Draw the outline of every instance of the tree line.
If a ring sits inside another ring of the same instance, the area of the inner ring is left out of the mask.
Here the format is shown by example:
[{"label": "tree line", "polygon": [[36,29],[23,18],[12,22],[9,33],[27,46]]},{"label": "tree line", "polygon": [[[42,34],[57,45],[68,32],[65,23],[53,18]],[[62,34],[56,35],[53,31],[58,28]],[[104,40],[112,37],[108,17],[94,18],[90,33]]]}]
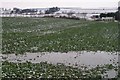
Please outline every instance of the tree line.
[{"label": "tree line", "polygon": [[100,18],[105,17],[112,17],[116,19],[114,20],[120,20],[120,7],[118,7],[118,11],[114,13],[102,13],[100,14]]},{"label": "tree line", "polygon": [[[16,14],[29,13],[35,13],[39,10],[35,9],[25,9],[13,8],[13,11],[12,9],[11,14]],[[61,9],[57,7],[54,7],[50,8],[46,10],[45,9],[45,14],[51,14],[55,12],[60,10]]]},{"label": "tree line", "polygon": [[119,11],[118,11],[114,13],[102,13],[100,14],[100,18],[105,17],[112,17],[116,19],[114,20],[118,20],[119,19],[119,15],[120,15]]}]

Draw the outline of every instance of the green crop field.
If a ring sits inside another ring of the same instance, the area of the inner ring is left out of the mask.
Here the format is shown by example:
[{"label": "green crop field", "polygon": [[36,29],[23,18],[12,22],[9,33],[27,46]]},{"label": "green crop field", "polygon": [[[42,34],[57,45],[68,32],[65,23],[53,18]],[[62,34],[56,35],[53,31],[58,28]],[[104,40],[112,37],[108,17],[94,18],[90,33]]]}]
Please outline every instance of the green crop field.
[{"label": "green crop field", "polygon": [[83,67],[85,66],[81,67],[85,69],[84,70],[82,69],[74,68],[70,66],[66,66],[63,64],[54,65],[50,64],[47,64],[47,62],[36,63],[36,64],[28,62],[24,63],[18,63],[18,64],[10,62],[5,61],[4,63],[3,61],[3,69],[2,69],[4,73],[3,72],[3,77],[6,78],[14,78],[12,79],[16,78],[20,79],[31,78],[39,79],[40,78],[67,78],[65,79],[72,78],[78,78],[83,79],[85,78],[94,80],[98,79],[97,80],[102,78],[101,75],[102,74],[106,73],[107,69],[108,70],[114,69],[117,70],[117,67],[114,67],[114,66],[110,64],[109,66],[109,64],[102,66],[98,66],[95,68],[89,69],[88,71],[87,67]]},{"label": "green crop field", "polygon": [[4,18],[2,19],[3,29],[3,38],[2,44],[3,42],[2,49],[2,53],[7,54],[12,53],[19,54],[27,52],[59,52],[78,51],[84,51],[82,50],[91,51],[99,51],[97,50],[104,51],[117,51],[118,47],[118,23],[114,22],[104,22],[90,21],[74,20],[68,19],[50,18]]},{"label": "green crop field", "polygon": [[[2,37],[2,53],[5,54],[14,54],[18,55],[19,54],[23,54],[27,52],[60,52],[79,51],[104,51],[113,52],[118,51],[118,40],[119,32],[118,23],[116,22],[111,22],[93,21],[75,20],[71,19],[53,18],[21,18],[17,17],[19,18],[2,18],[2,30],[3,28]],[[45,62],[35,63],[27,62],[29,61],[22,63],[18,63],[10,62],[6,60],[2,62],[2,76],[3,80],[7,80],[4,78],[10,78],[10,79],[14,78],[18,78],[26,80],[26,78],[33,78],[37,79],[42,78],[87,78],[93,80],[97,80],[102,78],[101,74],[105,74],[107,72],[106,71],[114,69],[116,71],[118,71],[118,67],[113,65],[114,64],[106,64],[102,66],[98,65],[94,68],[89,69],[88,70],[86,66],[81,66],[81,68],[79,69],[72,66],[67,66],[63,64],[58,64],[56,65]]]}]

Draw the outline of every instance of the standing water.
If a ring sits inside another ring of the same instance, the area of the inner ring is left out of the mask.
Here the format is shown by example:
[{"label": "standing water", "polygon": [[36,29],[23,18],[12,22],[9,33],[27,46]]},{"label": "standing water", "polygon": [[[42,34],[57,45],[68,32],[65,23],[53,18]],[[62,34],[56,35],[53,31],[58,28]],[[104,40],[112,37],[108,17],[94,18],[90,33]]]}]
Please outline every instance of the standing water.
[{"label": "standing water", "polygon": [[[114,66],[118,66],[118,53],[116,52],[109,52],[99,51],[95,52],[89,51],[91,52],[83,51],[80,51],[76,52],[69,52],[65,53],[57,52],[46,52],[30,53],[26,53],[23,55],[8,54],[4,54],[2,55],[3,59],[3,61],[8,60],[6,61],[13,62],[24,62],[28,61],[34,63],[46,62],[51,63],[56,65],[57,64],[65,64],[67,66],[71,66],[81,68],[81,66],[85,66],[89,69],[95,68],[95,67],[99,66],[103,66],[108,64],[112,64]],[[113,69],[108,71],[107,72],[109,78],[114,78],[117,74],[117,72]]]}]

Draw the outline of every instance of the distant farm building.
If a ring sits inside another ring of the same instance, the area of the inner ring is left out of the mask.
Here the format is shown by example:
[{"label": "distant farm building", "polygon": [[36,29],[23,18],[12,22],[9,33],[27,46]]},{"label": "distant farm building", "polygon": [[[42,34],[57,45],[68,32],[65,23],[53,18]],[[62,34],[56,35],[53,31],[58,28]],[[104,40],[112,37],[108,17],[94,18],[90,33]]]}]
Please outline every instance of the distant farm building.
[{"label": "distant farm building", "polygon": [[112,17],[102,17],[102,21],[113,21],[116,20]]}]

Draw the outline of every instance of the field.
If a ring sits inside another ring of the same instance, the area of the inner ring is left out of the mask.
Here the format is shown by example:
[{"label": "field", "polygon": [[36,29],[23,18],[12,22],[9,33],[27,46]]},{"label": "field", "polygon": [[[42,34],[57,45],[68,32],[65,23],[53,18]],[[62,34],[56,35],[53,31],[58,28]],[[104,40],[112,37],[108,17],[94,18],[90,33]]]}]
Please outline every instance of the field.
[{"label": "field", "polygon": [[[43,62],[34,64],[29,62],[24,63],[20,63],[16,64],[16,63],[9,62],[5,61],[7,62],[3,62],[3,69],[2,69],[4,73],[3,74],[4,77],[2,78],[14,78],[12,79],[16,78],[20,79],[23,78],[21,79],[30,78],[36,79],[43,78],[67,78],[65,79],[72,78],[78,78],[83,79],[85,78],[94,80],[98,79],[97,80],[102,78],[104,78],[100,75],[106,73],[107,70],[115,69],[117,72],[117,67],[112,66],[111,63],[109,66],[108,64],[103,66],[98,66],[95,68],[89,69],[88,71],[87,67],[82,67],[82,69],[74,68],[70,66],[66,66],[63,64],[54,65],[50,64],[47,64],[47,62]],[[107,77],[107,76],[108,75],[104,76]]]},{"label": "field", "polygon": [[[13,54],[17,55],[26,53],[27,52],[33,53],[42,52],[66,52],[66,53],[70,51],[92,51],[96,52],[99,51],[114,52],[118,51],[119,46],[118,43],[118,38],[119,34],[118,23],[116,22],[111,22],[93,21],[75,20],[71,19],[53,18],[2,18],[2,26],[3,30],[2,37],[2,54],[8,55],[9,54]],[[99,80],[102,76],[100,75],[106,73],[107,70],[112,70],[113,68],[116,72],[118,69],[118,67],[113,65],[114,64],[107,64],[103,66],[97,65],[97,67],[88,70],[85,66],[79,69],[71,66],[65,66],[64,64],[60,64],[54,65],[46,62],[34,63],[28,62],[28,61],[24,63],[18,63],[10,62],[6,60],[7,61],[3,61],[2,67],[3,78],[54,78],[99,78]]]},{"label": "field", "polygon": [[3,29],[3,41],[2,52],[3,54],[7,54],[12,53],[19,54],[27,52],[59,52],[78,51],[84,51],[82,50],[91,51],[99,51],[97,50],[104,51],[117,51],[118,47],[118,23],[112,22],[106,22],[86,21],[74,20],[66,19],[44,18],[4,18],[2,19]]}]

